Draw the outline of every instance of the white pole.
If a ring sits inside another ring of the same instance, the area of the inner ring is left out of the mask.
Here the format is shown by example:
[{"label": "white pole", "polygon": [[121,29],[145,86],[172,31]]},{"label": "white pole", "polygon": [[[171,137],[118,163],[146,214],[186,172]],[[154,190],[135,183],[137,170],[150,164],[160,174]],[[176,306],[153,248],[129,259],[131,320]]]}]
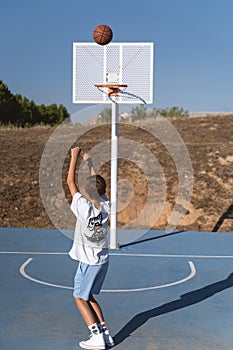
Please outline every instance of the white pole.
[{"label": "white pole", "polygon": [[119,107],[117,102],[112,102],[112,119],[111,152],[111,213],[110,236],[110,249],[117,249],[117,220],[118,198],[118,144],[118,117]]}]

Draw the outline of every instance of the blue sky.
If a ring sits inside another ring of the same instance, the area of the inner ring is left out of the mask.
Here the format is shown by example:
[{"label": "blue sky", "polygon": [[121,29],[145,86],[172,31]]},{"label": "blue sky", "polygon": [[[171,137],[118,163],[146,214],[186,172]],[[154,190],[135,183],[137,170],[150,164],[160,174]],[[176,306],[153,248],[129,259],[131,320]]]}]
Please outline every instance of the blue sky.
[{"label": "blue sky", "polygon": [[155,43],[154,107],[180,106],[190,111],[233,111],[233,70],[232,66],[233,58],[233,0],[146,0],[142,1],[122,0],[112,2],[68,0],[49,0],[45,1],[31,0],[0,0],[1,9],[0,14],[0,79],[4,81],[13,93],[19,93],[40,104],[60,103],[65,105],[71,114],[77,111],[77,105],[72,104],[72,43],[76,41],[92,42],[92,32],[96,25],[104,23],[112,27],[114,34],[113,42],[126,42],[151,41]]}]

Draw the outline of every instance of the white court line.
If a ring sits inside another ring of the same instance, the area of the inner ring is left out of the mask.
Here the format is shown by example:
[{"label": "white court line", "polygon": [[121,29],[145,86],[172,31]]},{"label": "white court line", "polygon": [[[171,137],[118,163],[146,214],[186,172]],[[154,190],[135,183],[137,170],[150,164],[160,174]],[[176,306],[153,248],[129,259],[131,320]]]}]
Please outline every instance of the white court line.
[{"label": "white court line", "polygon": [[0,254],[16,254],[17,256],[17,254],[21,255],[19,254],[26,255],[66,255],[69,253],[63,252],[28,252],[18,251],[20,252],[14,251],[0,251]]},{"label": "white court line", "polygon": [[125,256],[144,257],[159,257],[178,258],[207,258],[207,259],[211,258],[232,259],[233,257],[233,255],[228,256],[226,255],[193,255],[171,254],[151,254],[133,253],[110,253],[110,255],[117,256],[117,255],[121,256]]},{"label": "white court line", "polygon": [[61,285],[53,284],[36,279],[28,275],[25,271],[25,269],[30,263],[33,259],[34,258],[29,258],[22,264],[19,270],[21,275],[27,279],[28,279],[33,282],[48,286],[59,288],[66,289],[74,289],[71,287],[69,287]]},{"label": "white court line", "polygon": [[[166,284],[162,285],[149,287],[132,289],[127,289],[107,290],[102,290],[102,292],[112,293],[127,292],[134,292],[151,290],[163,288],[172,286],[180,284],[185,282],[193,278],[196,274],[196,270],[194,265],[193,262],[189,261],[188,263],[191,271],[189,275],[183,279]],[[21,275],[27,279],[33,282],[47,286],[59,288],[72,290],[74,288],[61,285],[54,284],[46,282],[36,279],[32,277],[26,273],[25,268],[30,264],[33,259],[34,258],[28,258],[21,266],[19,270]]]},{"label": "white court line", "polygon": [[[146,254],[140,253],[110,253],[111,256],[124,256],[145,257],[155,257],[176,258],[191,258],[212,259],[233,259],[233,255],[204,255],[184,254],[150,254],[144,253]],[[30,252],[5,251],[0,251],[0,254],[7,254],[36,255],[68,255],[68,253],[66,252]]]}]

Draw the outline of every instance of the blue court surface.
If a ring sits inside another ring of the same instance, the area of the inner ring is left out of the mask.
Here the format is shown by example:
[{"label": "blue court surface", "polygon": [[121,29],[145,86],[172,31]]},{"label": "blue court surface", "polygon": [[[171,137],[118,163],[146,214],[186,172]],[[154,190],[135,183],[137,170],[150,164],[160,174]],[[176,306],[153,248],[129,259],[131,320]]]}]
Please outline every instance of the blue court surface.
[{"label": "blue court surface", "polygon": [[[179,231],[170,233],[159,231],[150,231],[131,244],[122,246],[119,250],[111,251],[110,268],[101,294],[98,299],[103,309],[106,321],[116,342],[115,349],[146,350],[171,350],[175,349],[190,350],[233,350],[233,233],[216,233]],[[73,280],[77,265],[68,255],[72,241],[57,230],[35,229],[22,229],[0,228],[0,239],[1,312],[0,350],[69,350],[79,349],[78,341],[87,339],[88,331],[73,301],[72,292]]]}]

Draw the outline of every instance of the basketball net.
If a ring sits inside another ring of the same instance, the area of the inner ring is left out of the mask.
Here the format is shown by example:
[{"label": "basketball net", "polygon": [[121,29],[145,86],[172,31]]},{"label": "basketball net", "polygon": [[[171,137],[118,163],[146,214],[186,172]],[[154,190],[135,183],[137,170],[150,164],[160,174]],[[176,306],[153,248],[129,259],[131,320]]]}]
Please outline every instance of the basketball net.
[{"label": "basketball net", "polygon": [[112,83],[107,83],[105,84],[95,84],[95,87],[101,92],[107,95],[109,99],[113,102],[120,102],[124,101],[124,98],[129,97],[127,98],[132,98],[132,100],[137,100],[140,102],[138,103],[146,104],[145,100],[143,99],[139,96],[125,91],[125,90],[127,87],[128,86],[124,84]]}]

